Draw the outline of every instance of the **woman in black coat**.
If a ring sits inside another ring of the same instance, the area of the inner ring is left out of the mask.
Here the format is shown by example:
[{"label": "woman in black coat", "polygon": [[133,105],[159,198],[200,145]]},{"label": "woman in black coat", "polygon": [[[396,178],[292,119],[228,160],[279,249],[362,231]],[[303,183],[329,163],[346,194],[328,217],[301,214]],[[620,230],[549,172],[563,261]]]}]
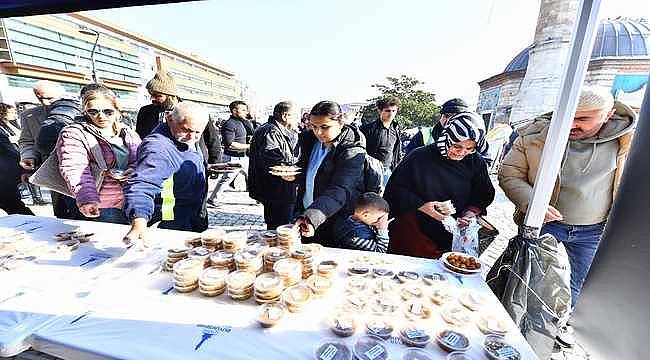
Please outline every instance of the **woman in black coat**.
[{"label": "woman in black coat", "polygon": [[445,230],[441,222],[448,214],[443,202],[450,200],[457,211],[453,216],[460,218],[462,224],[466,224],[469,218],[482,214],[494,198],[495,192],[487,171],[486,163],[476,151],[484,142],[485,131],[477,126],[477,115],[470,113],[463,113],[450,121],[435,143],[415,150],[395,169],[387,185],[384,195],[390,206],[391,216],[395,218],[389,227],[390,240],[388,252],[398,254],[429,258],[437,258],[451,249],[452,235]]},{"label": "woman in black coat", "polygon": [[333,238],[332,226],[338,219],[352,214],[354,201],[362,190],[365,155],[365,139],[357,128],[344,123],[341,108],[337,103],[329,101],[321,101],[311,109],[309,124],[311,131],[301,132],[300,139],[301,154],[298,165],[303,170],[298,179],[299,188],[297,205],[300,215],[295,223],[300,227],[304,242],[317,242],[323,245],[336,247]]},{"label": "woman in black coat", "polygon": [[21,174],[25,171],[18,165],[20,159],[17,145],[11,140],[17,140],[19,130],[12,126],[9,122],[10,120],[8,116],[9,112],[15,112],[14,106],[6,104],[0,104],[0,175],[0,189],[0,208],[9,214],[16,214],[35,215],[22,201],[18,186],[20,183]]}]

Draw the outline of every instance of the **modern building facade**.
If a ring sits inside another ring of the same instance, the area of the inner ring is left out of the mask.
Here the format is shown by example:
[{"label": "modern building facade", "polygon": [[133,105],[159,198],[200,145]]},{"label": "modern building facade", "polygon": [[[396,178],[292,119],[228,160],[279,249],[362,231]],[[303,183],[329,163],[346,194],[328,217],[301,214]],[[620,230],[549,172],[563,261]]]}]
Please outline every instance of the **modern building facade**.
[{"label": "modern building facade", "polygon": [[[584,84],[602,86],[610,89],[615,98],[623,101],[636,108],[640,107],[650,71],[650,24],[647,19],[614,18],[600,20]],[[502,72],[479,82],[480,90],[477,109],[488,125],[503,123],[518,126],[537,115],[553,110],[557,93],[557,85],[551,91],[540,91],[543,87],[552,85],[557,72],[550,69],[563,67],[563,60],[544,57],[546,61],[537,61],[537,65],[531,65],[536,47],[535,43],[517,54]],[[526,77],[532,80],[528,73],[532,66],[535,68],[535,77],[538,81],[525,81]],[[543,67],[549,70],[545,78]]]},{"label": "modern building facade", "polygon": [[117,94],[123,107],[128,110],[136,110],[141,106],[150,102],[147,91],[144,86],[157,70],[164,69],[176,78],[179,97],[204,104],[214,112],[221,111],[241,94],[240,83],[232,72],[212,64],[196,55],[188,54],[105,21],[78,13],[0,19],[0,99],[5,102],[36,101],[30,88],[39,78],[61,82],[71,95],[77,94],[81,87],[91,81],[91,52],[95,39],[94,35],[83,34],[79,31],[87,28],[100,34],[94,56],[97,77]]}]

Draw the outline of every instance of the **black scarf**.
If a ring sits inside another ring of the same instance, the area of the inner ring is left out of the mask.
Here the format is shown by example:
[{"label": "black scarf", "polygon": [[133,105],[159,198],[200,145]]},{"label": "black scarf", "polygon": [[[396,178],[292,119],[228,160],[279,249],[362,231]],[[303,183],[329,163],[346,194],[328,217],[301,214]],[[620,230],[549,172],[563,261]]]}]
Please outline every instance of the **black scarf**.
[{"label": "black scarf", "polygon": [[0,126],[2,129],[9,137],[14,136],[17,134],[12,130],[10,126],[3,122],[0,122]]}]

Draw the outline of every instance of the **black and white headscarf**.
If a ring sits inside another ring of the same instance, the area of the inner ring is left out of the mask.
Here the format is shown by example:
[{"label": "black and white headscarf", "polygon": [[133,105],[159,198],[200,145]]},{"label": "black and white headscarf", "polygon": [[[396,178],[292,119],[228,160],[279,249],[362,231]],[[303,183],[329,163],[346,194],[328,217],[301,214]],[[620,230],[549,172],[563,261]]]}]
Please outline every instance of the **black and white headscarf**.
[{"label": "black and white headscarf", "polygon": [[476,142],[476,150],[480,155],[487,151],[487,144],[485,140],[485,129],[483,125],[483,121],[478,114],[471,112],[464,112],[456,115],[449,119],[447,124],[443,129],[440,136],[436,140],[436,145],[442,155],[447,157],[447,151],[451,145],[467,140],[472,140]]}]

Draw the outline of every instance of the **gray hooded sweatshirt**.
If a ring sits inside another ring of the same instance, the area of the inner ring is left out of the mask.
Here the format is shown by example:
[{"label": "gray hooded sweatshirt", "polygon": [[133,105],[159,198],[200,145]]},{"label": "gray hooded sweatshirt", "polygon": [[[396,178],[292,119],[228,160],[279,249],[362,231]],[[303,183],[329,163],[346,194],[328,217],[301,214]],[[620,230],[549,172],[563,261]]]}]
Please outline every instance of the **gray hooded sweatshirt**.
[{"label": "gray hooded sweatshirt", "polygon": [[559,197],[556,207],[563,216],[562,223],[573,225],[589,225],[601,223],[606,220],[613,202],[613,190],[619,145],[618,138],[634,129],[636,117],[632,109],[620,103],[615,104],[616,113],[607,121],[596,135],[590,138],[573,141],[569,141],[563,162],[560,175],[561,180]]}]

